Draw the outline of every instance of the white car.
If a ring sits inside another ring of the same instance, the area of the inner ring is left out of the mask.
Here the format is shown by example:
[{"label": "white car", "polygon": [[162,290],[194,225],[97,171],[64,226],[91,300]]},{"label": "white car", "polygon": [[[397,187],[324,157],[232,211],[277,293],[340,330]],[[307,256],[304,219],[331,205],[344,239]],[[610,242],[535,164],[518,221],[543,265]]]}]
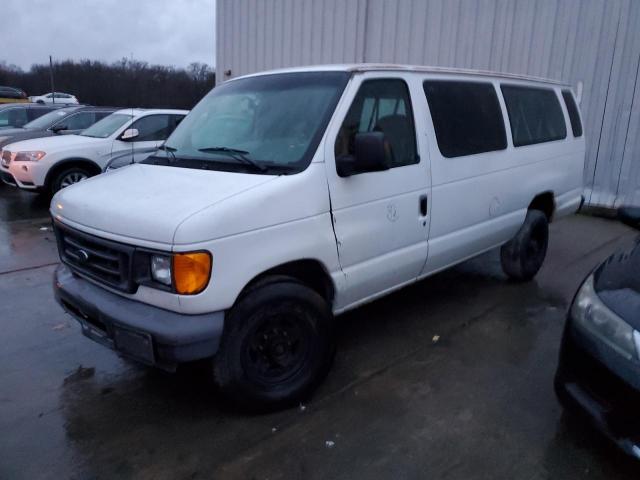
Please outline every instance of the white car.
[{"label": "white car", "polygon": [[149,110],[128,108],[117,111],[101,120],[79,134],[35,139],[17,142],[5,146],[1,153],[0,166],[0,175],[5,183],[15,186],[25,190],[54,193],[61,189],[102,172],[108,168],[115,168],[144,160],[162,144],[188,112],[184,110]]},{"label": "white car", "polygon": [[54,92],[36,96],[32,96],[28,97],[30,102],[34,103],[45,104],[77,104],[79,103],[77,99],[74,95],[69,94],[60,92]]},{"label": "white car", "polygon": [[238,404],[265,409],[295,404],[307,396],[327,372],[334,350],[332,334],[335,316],[498,246],[505,275],[518,281],[530,280],[541,267],[547,251],[549,222],[575,212],[582,203],[585,144],[579,111],[569,86],[520,76],[432,68],[368,64],[298,68],[252,75],[224,82],[207,95],[168,138],[164,150],[139,164],[111,172],[57,193],[50,204],[62,263],[55,273],[54,292],[64,309],[79,320],[85,335],[125,355],[169,370],[182,362],[210,358],[212,375],[221,390]]}]

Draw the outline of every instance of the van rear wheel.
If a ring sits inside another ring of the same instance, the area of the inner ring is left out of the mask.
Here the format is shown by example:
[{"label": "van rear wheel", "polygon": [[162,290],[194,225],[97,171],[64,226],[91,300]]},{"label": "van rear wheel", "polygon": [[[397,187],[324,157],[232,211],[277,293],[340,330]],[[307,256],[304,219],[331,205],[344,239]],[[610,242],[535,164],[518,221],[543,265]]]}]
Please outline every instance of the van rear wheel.
[{"label": "van rear wheel", "polygon": [[213,361],[213,371],[214,381],[224,395],[233,403],[250,410],[269,411],[294,405],[305,399],[326,375],[335,351],[332,332],[332,313],[327,303],[319,294],[292,278],[286,277],[274,277],[271,281],[267,280],[250,289],[231,310],[225,321],[225,329],[219,349]]},{"label": "van rear wheel", "polygon": [[543,263],[546,255],[548,244],[548,221],[546,215],[538,210],[531,209],[527,213],[524,223],[513,238],[501,248],[501,263],[504,273],[513,280],[520,281],[529,281],[537,274]]}]

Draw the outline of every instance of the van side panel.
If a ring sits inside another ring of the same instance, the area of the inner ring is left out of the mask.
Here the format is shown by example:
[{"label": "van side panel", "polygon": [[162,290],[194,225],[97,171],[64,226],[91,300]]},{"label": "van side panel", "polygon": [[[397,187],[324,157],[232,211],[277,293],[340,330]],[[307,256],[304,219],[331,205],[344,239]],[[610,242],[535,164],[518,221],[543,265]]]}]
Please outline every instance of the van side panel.
[{"label": "van side panel", "polygon": [[[567,135],[565,139],[514,148],[507,111],[500,89],[500,81],[487,79],[494,84],[499,97],[509,145],[504,150],[451,158],[444,157],[439,150],[433,127],[429,131],[432,166],[432,191],[433,205],[429,244],[429,256],[421,277],[455,264],[506,242],[517,232],[524,220],[528,206],[536,195],[546,192],[553,192],[556,205],[556,218],[576,211],[581,202],[584,156],[584,136],[574,140],[566,110],[561,97],[559,88],[545,85],[535,85],[555,90],[562,108],[567,128]],[[451,80],[459,81],[461,76],[449,76]]]}]

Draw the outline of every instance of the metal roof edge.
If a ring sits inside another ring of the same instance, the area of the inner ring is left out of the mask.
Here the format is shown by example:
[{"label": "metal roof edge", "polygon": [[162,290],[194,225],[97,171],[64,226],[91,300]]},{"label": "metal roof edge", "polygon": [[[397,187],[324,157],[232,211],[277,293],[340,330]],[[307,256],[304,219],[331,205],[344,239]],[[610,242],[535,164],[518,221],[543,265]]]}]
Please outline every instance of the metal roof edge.
[{"label": "metal roof edge", "polygon": [[261,75],[284,73],[326,71],[340,71],[357,72],[380,71],[398,71],[424,73],[445,74],[453,74],[499,78],[565,86],[570,86],[570,84],[559,80],[529,75],[501,72],[486,70],[449,67],[411,65],[376,63],[357,63],[355,64],[325,64],[306,66],[292,67],[262,71],[236,77],[228,80],[233,80]]}]

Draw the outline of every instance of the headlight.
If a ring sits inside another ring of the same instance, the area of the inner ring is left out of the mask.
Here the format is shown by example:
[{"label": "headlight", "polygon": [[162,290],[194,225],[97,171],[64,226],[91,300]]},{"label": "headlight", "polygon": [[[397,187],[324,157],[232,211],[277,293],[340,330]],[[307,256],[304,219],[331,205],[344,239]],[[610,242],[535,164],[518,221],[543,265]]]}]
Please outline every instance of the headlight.
[{"label": "headlight", "polygon": [[41,160],[46,154],[45,152],[41,151],[25,151],[21,152],[17,152],[15,155],[14,161],[28,161],[33,162]]},{"label": "headlight", "polygon": [[636,341],[640,342],[640,335],[628,324],[603,304],[595,291],[593,275],[590,275],[581,287],[571,308],[571,315],[575,324],[601,340],[629,360],[638,359],[638,353],[636,347]]},{"label": "headlight", "polygon": [[152,254],[150,258],[151,275],[153,280],[168,286],[172,286],[177,293],[182,294],[195,294],[201,292],[207,285],[211,276],[212,258],[208,252],[194,252],[192,253],[178,253],[171,255]]},{"label": "headlight", "polygon": [[170,286],[172,282],[171,263],[171,257],[164,255],[151,255],[151,273],[153,280],[166,285]]}]

